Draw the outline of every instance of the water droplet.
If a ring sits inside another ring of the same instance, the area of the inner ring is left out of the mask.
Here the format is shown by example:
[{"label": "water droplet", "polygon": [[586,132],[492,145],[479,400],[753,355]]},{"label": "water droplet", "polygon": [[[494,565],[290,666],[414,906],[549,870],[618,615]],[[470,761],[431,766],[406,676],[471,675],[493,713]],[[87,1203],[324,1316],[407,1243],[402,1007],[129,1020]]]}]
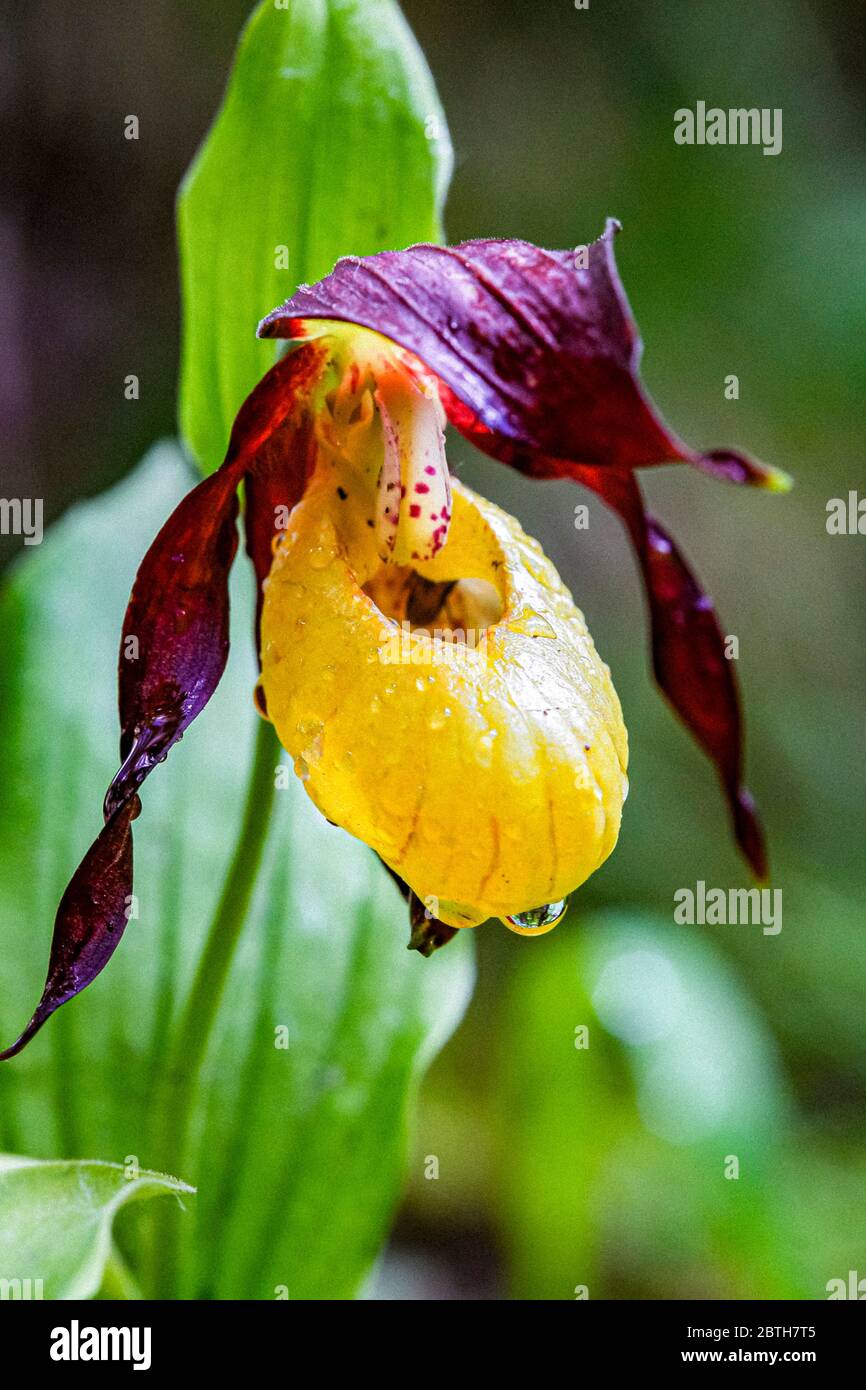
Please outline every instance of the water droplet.
[{"label": "water droplet", "polygon": [[485,768],[491,767],[494,742],[498,734],[498,730],[491,729],[479,739],[475,752],[476,761]]},{"label": "water droplet", "polygon": [[556,632],[552,625],[540,614],[529,608],[525,608],[508,621],[507,626],[511,631],[535,638],[556,638]]},{"label": "water droplet", "polygon": [[520,935],[531,936],[543,935],[557,925],[565,915],[568,905],[568,898],[551,903],[502,919],[509,929]]},{"label": "water droplet", "polygon": [[303,765],[304,773],[298,772],[298,776],[303,776],[305,781],[311,767],[316,765],[321,759],[323,748],[323,738],[324,730],[320,720],[300,720],[296,725],[296,731],[303,741],[299,761]]},{"label": "water droplet", "polygon": [[311,551],[308,559],[308,563],[311,568],[315,570],[322,570],[326,568],[331,564],[332,558],[331,552],[321,545]]}]

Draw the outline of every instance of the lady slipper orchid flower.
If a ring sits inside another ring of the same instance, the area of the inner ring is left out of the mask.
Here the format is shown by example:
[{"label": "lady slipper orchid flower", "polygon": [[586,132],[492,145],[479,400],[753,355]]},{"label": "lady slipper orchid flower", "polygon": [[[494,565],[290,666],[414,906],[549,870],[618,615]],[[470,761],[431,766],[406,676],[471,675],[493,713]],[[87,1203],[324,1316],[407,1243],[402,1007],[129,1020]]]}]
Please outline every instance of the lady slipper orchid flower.
[{"label": "lady slipper orchid flower", "polygon": [[463,928],[497,915],[519,933],[540,934],[561,917],[567,895],[601,864],[616,844],[626,790],[627,740],[616,692],[577,608],[551,563],[515,520],[450,477],[443,445],[446,420],[488,455],[535,478],[568,477],[593,489],[624,520],[642,573],[650,609],[657,683],[718,770],[741,850],[759,878],[767,871],[761,826],[741,774],[742,734],[735,680],[712,604],[664,528],[645,510],[635,470],[680,461],[728,481],[780,489],[785,476],[728,449],[696,453],[667,429],[638,381],[640,342],[614,263],[612,221],[584,258],[515,241],[487,240],[342,259],[323,281],[300,290],[259,325],[261,336],[288,339],[291,347],[249,396],[237,416],[224,465],[187,495],[161,530],[139,569],[124,623],[119,676],[121,766],[105,797],[103,828],[70,882],[58,908],[45,993],[26,1029],[2,1057],[17,1053],[58,1006],[81,991],[103,969],[123,934],[132,884],[132,821],[140,811],[138,789],[209,701],[228,655],[228,576],[237,545],[238,486],[244,483],[246,546],[258,580],[259,706],[274,726],[310,796],[326,817],[375,848],[409,899],[413,946],[427,954]]}]

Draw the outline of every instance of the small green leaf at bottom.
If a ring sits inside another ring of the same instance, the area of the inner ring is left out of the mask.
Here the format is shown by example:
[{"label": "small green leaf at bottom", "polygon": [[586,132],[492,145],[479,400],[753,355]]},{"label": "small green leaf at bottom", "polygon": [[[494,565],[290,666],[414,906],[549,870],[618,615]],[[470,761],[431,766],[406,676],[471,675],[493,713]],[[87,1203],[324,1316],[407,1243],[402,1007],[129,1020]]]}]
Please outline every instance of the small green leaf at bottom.
[{"label": "small green leaf at bottom", "polygon": [[0,1154],[0,1298],[71,1300],[92,1298],[102,1285],[104,1273],[112,1254],[112,1229],[115,1216],[128,1202],[171,1194],[180,1200],[196,1190],[178,1179],[163,1174],[96,1160],[40,1160]]}]

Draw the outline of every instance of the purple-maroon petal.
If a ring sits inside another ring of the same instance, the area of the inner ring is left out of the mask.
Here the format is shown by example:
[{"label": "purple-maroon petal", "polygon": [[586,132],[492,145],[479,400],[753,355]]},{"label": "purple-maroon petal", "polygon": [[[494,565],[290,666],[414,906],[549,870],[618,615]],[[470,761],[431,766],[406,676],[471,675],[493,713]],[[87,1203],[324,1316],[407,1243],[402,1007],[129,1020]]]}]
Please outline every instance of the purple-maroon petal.
[{"label": "purple-maroon petal", "polygon": [[264,319],[258,332],[265,337],[296,337],[304,333],[304,320],[337,319],[374,329],[415,354],[435,373],[443,387],[443,401],[453,424],[499,459],[521,453],[524,470],[532,474],[534,459],[544,455],[587,465],[630,469],[667,462],[687,462],[736,480],[778,487],[782,475],[730,450],[696,453],[667,428],[638,379],[641,343],[615,264],[612,241],[619,225],[610,220],[602,237],[584,249],[586,268],[574,251],[548,251],[522,241],[475,240],[452,247],[421,245],[364,258],[346,257],[320,283],[302,289]]},{"label": "purple-maroon petal", "polygon": [[56,917],[46,982],[41,999],[29,1023],[18,1039],[0,1054],[0,1061],[14,1057],[31,1040],[54,1011],[92,982],[105,966],[119,943],[131,911],[133,866],[131,823],[139,810],[138,797],[133,797],[115,812],[85,856],[62,897]]},{"label": "purple-maroon petal", "polygon": [[180,503],[155,540],[140,566],[124,621],[119,666],[119,698],[122,764],[107,793],[104,812],[109,816],[124,804],[207,704],[222,676],[229,650],[228,576],[237,548],[237,486],[241,470],[231,466],[205,479]]},{"label": "purple-maroon petal", "polygon": [[261,508],[278,497],[298,500],[307,478],[306,457],[289,448],[268,449],[272,436],[296,428],[308,390],[322,365],[325,350],[311,342],[281,360],[247,398],[234,424],[224,465],[183,499],[153,542],[138,571],[123,627],[119,667],[119,697],[122,763],[105,796],[105,825],[64,893],[56,918],[47,983],[39,1006],[21,1037],[0,1056],[0,1061],[21,1051],[55,1009],[85,988],[105,966],[123,934],[132,893],[132,821],[141,809],[136,791],[209,701],[225,669],[229,645],[229,573],[237,548],[238,484],[253,479],[254,519],[249,528],[248,545],[261,580],[263,576],[265,525]]},{"label": "purple-maroon petal", "polygon": [[[108,816],[134,792],[208,703],[221,678],[229,651],[229,574],[236,551],[237,486],[245,478],[254,496],[254,525],[248,528],[248,545],[261,581],[264,577],[264,515],[256,505],[258,477],[269,500],[282,495],[297,501],[307,480],[306,465],[286,449],[272,450],[271,440],[295,428],[296,405],[322,363],[323,349],[310,343],[278,362],[248,397],[235,421],[224,465],[183,499],[155,540],[140,567],[124,621],[119,664],[119,691],[122,765],[106,795],[105,812]],[[285,481],[276,481],[281,469]]]},{"label": "purple-maroon petal", "polygon": [[736,840],[759,881],[767,878],[767,856],[762,826],[752,797],[742,780],[743,746],[742,725],[737,684],[732,662],[725,655],[725,641],[711,597],[703,590],[668,532],[646,511],[637,481],[632,473],[618,473],[602,468],[583,468],[568,474],[595,491],[626,523],[640,566],[650,607],[653,666],[657,682],[679,716],[716,767],[730,806]]},{"label": "purple-maroon petal", "polygon": [[292,420],[274,432],[270,439],[258,449],[254,469],[248,474],[245,484],[245,522],[246,550],[253,563],[257,582],[256,647],[259,651],[259,636],[264,584],[272,565],[274,541],[284,529],[288,515],[303,495],[315,463],[316,442],[313,422],[308,415],[298,420]]}]

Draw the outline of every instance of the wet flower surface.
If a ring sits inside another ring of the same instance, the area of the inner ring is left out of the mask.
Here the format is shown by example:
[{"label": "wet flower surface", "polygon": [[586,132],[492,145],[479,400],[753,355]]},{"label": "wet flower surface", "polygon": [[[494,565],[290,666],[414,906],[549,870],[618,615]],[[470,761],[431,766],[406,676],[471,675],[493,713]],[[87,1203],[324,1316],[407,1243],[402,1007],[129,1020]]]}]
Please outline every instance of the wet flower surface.
[{"label": "wet flower surface", "polygon": [[[619,702],[583,620],[549,561],[513,519],[455,482],[449,538],[434,556],[410,570],[432,588],[447,587],[452,615],[464,585],[463,616],[437,615],[407,633],[396,661],[387,660],[394,621],[368,592],[383,571],[372,531],[355,523],[326,471],[294,512],[267,582],[262,631],[263,680],[268,712],[308,791],[325,815],[371,845],[442,921],[454,926],[473,925],[491,916],[506,917],[565,896],[595,870],[615,845],[626,786],[627,745]],[[458,639],[479,620],[473,587],[485,585],[486,606],[501,611],[474,646]]]},{"label": "wet flower surface", "polygon": [[224,466],[183,499],[141,564],[125,619],[120,662],[121,766],[105,798],[105,826],[73,878],[58,910],[46,989],[30,1024],[4,1056],[16,1053],[59,1005],[83,989],[104,967],[122,935],[132,880],[131,828],[142,783],[204,707],[220,680],[228,654],[228,576],[237,546],[238,486],[244,484],[246,546],[257,575],[262,682],[259,700],[323,814],[375,848],[409,897],[413,945],[427,953],[457,929],[498,915],[524,935],[542,934],[561,916],[562,900],[597,868],[615,845],[626,788],[627,741],[615,690],[577,608],[541,549],[512,518],[449,478],[442,433],[446,419],[488,455],[535,478],[569,477],[595,490],[624,520],[641,569],[650,607],[654,669],[661,688],[717,768],[741,848],[758,877],[767,871],[762,832],[742,775],[742,735],[735,680],[713,607],[667,532],[644,508],[635,469],[681,461],[727,481],[779,488],[784,476],[730,450],[694,451],[668,431],[638,382],[639,339],[614,266],[612,222],[583,260],[516,241],[483,241],[344,259],[320,284],[304,288],[261,323],[261,334],[291,340],[286,354],[253,391],[238,414]]}]

